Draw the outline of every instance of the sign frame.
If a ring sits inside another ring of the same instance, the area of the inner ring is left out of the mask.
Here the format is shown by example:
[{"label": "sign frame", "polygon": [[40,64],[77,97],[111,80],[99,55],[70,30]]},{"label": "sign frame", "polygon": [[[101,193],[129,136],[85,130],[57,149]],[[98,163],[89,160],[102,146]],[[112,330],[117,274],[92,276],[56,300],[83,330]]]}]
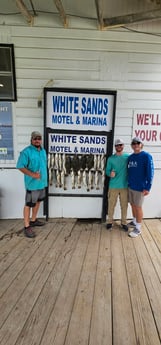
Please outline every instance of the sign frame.
[{"label": "sign frame", "polygon": [[[108,156],[112,154],[113,148],[114,127],[115,121],[116,103],[117,91],[112,91],[91,89],[57,88],[51,87],[53,88],[44,88],[44,147],[49,155],[49,138],[57,134],[61,134],[69,138],[71,135],[74,141],[76,137],[80,140],[80,136],[94,136],[99,140],[102,136],[106,137],[107,142],[105,156],[107,161]],[[92,197],[97,198],[97,197],[102,198],[102,213],[99,218],[103,221],[105,221],[107,212],[108,204],[107,196],[108,188],[108,178],[105,176],[102,192],[94,195],[92,193]],[[49,212],[49,197],[57,195],[58,196],[66,196],[75,197],[79,196],[84,197],[91,197],[90,193],[86,194],[60,193],[51,193],[48,185],[47,190],[44,211],[48,220]],[[92,149],[96,151],[96,147]]]}]

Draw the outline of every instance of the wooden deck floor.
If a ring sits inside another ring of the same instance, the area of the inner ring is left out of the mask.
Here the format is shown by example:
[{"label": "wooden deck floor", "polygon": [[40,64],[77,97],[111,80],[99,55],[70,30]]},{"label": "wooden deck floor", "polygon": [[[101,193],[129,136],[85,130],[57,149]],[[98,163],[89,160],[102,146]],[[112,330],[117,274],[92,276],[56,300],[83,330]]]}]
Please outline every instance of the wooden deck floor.
[{"label": "wooden deck floor", "polygon": [[0,345],[137,345],[159,345],[161,341],[161,220],[144,220],[142,235],[137,238],[132,239],[116,225],[111,232],[105,229],[105,225],[98,222],[81,222],[74,220],[55,220],[51,219],[43,228],[36,228],[37,237],[33,239],[26,239],[21,231],[23,224],[22,220],[0,220],[0,341]]}]

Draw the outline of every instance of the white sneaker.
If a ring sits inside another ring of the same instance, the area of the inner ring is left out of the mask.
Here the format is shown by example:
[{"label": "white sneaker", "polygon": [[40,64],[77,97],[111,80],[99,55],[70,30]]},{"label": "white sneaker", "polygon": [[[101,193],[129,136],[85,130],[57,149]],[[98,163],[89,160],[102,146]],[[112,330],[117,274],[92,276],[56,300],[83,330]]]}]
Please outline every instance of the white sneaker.
[{"label": "white sneaker", "polygon": [[132,231],[127,235],[129,236],[133,238],[134,238],[141,234],[141,231],[135,227],[133,231]]}]

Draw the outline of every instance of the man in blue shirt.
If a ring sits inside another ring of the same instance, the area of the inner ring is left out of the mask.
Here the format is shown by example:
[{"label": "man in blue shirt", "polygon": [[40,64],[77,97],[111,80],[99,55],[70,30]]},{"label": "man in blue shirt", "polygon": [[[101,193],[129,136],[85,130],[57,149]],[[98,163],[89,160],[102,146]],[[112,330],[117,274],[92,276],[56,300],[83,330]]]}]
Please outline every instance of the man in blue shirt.
[{"label": "man in blue shirt", "polygon": [[[24,234],[29,238],[35,237],[35,233],[31,227],[37,226],[41,226],[45,224],[37,219],[37,214],[40,206],[40,202],[45,199],[45,189],[47,186],[47,158],[45,149],[43,149],[41,145],[42,143],[42,135],[37,131],[31,132],[31,145],[30,145],[23,149],[19,156],[16,167],[18,169],[24,174],[24,182],[26,191],[24,211]],[[32,208],[32,217],[30,222],[30,212]]]},{"label": "man in blue shirt", "polygon": [[132,140],[131,145],[134,152],[129,156],[128,161],[128,176],[129,200],[132,209],[133,219],[128,225],[130,227],[134,227],[133,231],[129,233],[129,236],[134,238],[141,234],[141,224],[143,216],[143,212],[142,207],[144,199],[144,196],[148,195],[150,191],[154,174],[154,165],[152,156],[148,152],[142,151],[143,145],[141,139],[135,136]]},{"label": "man in blue shirt", "polygon": [[109,183],[108,200],[108,222],[106,226],[108,230],[112,228],[113,218],[115,208],[117,201],[118,197],[120,201],[121,211],[121,227],[122,227],[124,231],[128,231],[128,228],[126,224],[126,220],[128,203],[128,194],[127,171],[127,161],[129,154],[123,152],[124,148],[124,143],[122,139],[116,139],[115,142],[115,148],[116,152],[108,158],[106,168],[106,175],[110,177]]}]

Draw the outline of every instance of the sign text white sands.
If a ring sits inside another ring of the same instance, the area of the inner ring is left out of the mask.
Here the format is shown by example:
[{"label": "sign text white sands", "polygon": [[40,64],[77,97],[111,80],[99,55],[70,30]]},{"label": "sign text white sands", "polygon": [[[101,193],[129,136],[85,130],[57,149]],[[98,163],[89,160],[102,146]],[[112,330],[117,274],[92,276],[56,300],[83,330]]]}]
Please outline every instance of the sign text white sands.
[{"label": "sign text white sands", "polygon": [[49,133],[49,153],[55,153],[76,154],[100,154],[105,155],[106,153],[107,141],[107,137],[106,136],[96,135],[82,135],[55,133]]},{"label": "sign text white sands", "polygon": [[105,131],[110,131],[112,128],[113,108],[114,104],[114,95],[96,94],[91,94],[59,92],[47,92],[47,108],[46,121],[47,127],[55,129],[63,129],[82,130]]}]

